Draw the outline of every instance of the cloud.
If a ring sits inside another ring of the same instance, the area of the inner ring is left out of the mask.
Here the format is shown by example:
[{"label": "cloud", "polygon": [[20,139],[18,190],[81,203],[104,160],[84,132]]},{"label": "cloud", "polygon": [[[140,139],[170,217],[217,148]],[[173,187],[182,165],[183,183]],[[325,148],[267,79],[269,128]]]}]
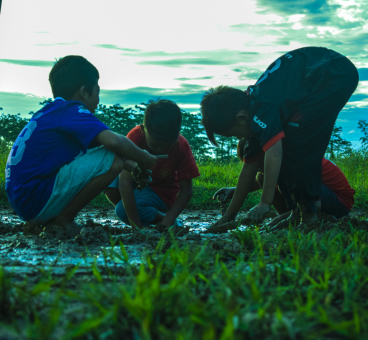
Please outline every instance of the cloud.
[{"label": "cloud", "polygon": [[333,4],[327,0],[280,0],[276,1],[262,0],[258,0],[257,5],[262,10],[257,13],[276,13],[282,16],[288,15],[289,16],[300,14],[306,15],[300,21],[305,24],[322,26],[331,23],[333,17],[337,15],[336,12],[341,6]]},{"label": "cloud", "polygon": [[182,83],[181,82],[180,87],[186,89],[193,91],[199,90],[204,91],[207,87],[201,85],[195,84],[190,84]]},{"label": "cloud", "polygon": [[263,71],[256,69],[247,69],[249,70],[244,70],[244,73],[238,77],[239,80],[252,79],[257,79],[262,75],[264,71]]},{"label": "cloud", "polygon": [[25,66],[42,67],[52,67],[55,63],[55,61],[34,60],[26,60],[6,59],[0,59],[0,62],[2,62],[17,65]]},{"label": "cloud", "polygon": [[16,114],[20,113],[22,117],[30,118],[30,116],[28,113],[32,111],[37,111],[42,107],[38,104],[48,98],[32,95],[33,94],[28,94],[13,92],[0,92],[0,106],[4,109],[0,113],[9,114]]},{"label": "cloud", "polygon": [[110,44],[94,44],[96,45],[91,45],[93,46],[101,48],[112,49],[119,50],[127,52],[140,52],[142,51],[138,49],[122,48],[116,45]]},{"label": "cloud", "polygon": [[[257,25],[246,23],[230,26],[230,30],[234,30],[239,33],[252,32],[254,50],[257,50],[257,46],[261,47],[266,46],[275,48],[275,53],[286,52],[302,46],[324,46],[335,50],[342,54],[347,56],[354,62],[367,57],[366,44],[368,37],[366,26],[368,14],[368,1],[347,2],[336,0],[280,0],[276,1],[264,0],[257,0],[258,14],[261,18]],[[260,61],[266,57],[266,52],[259,56]],[[269,16],[275,16],[275,14],[279,16],[270,21]]]},{"label": "cloud", "polygon": [[167,67],[171,67],[175,68],[187,65],[231,65],[232,63],[228,61],[224,60],[219,60],[204,58],[198,57],[200,58],[178,58],[163,60],[153,60],[143,61],[137,62],[137,64],[144,65],[155,65]]},{"label": "cloud", "polygon": [[352,133],[356,133],[356,131],[355,130],[351,130],[347,133],[351,134]]},{"label": "cloud", "polygon": [[212,76],[204,76],[206,77],[202,77],[188,78],[174,78],[174,80],[184,81],[199,80],[207,80],[215,78]]},{"label": "cloud", "polygon": [[46,43],[34,44],[37,46],[51,46],[66,45],[76,45],[79,43],[76,41],[72,41],[74,42],[64,42],[56,43],[44,44]]},{"label": "cloud", "polygon": [[368,94],[363,93],[359,93],[357,94],[353,94],[350,98],[349,102],[353,102],[362,101],[368,98]]},{"label": "cloud", "polygon": [[360,81],[364,81],[368,80],[368,68],[358,68],[359,78]]},{"label": "cloud", "polygon": [[[124,48],[117,45],[107,44],[96,44],[95,47],[118,50],[123,51],[124,61],[128,58],[132,58],[132,61],[140,65],[154,65],[177,68],[187,65],[235,65],[244,61],[251,62],[256,62],[259,58],[259,53],[254,51],[244,51],[224,49],[197,51],[176,52],[152,51],[144,51],[137,49]],[[200,78],[197,79],[211,79],[209,78]]]},{"label": "cloud", "polygon": [[199,104],[205,91],[204,87],[198,85],[182,84],[180,88],[170,89],[162,88],[140,87],[131,88],[124,90],[101,90],[100,95],[100,103],[107,105],[111,105],[119,103],[122,106],[129,106],[147,102],[152,99],[154,100],[158,98],[171,100],[179,104]]}]

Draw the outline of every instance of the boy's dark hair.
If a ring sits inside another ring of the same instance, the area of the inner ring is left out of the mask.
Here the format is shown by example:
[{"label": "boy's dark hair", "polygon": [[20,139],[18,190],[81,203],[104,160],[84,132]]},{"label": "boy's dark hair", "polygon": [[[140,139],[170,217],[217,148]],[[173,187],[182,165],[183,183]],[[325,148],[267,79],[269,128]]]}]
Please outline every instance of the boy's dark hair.
[{"label": "boy's dark hair", "polygon": [[144,117],[144,125],[149,133],[154,137],[167,143],[173,143],[177,140],[181,127],[182,118],[182,114],[180,109],[177,104],[169,100],[158,100],[156,101],[150,101],[148,106],[146,107]]},{"label": "boy's dark hair", "polygon": [[97,82],[99,78],[99,73],[96,67],[83,57],[81,56],[70,55],[59,59],[54,65],[49,74],[49,80],[54,98],[61,97],[67,100],[71,98],[80,87],[84,86],[91,95],[93,87]]},{"label": "boy's dark hair", "polygon": [[240,138],[237,147],[237,155],[240,161],[244,162],[244,150],[246,139],[244,138]]},{"label": "boy's dark hair", "polygon": [[214,134],[219,134],[228,130],[236,124],[236,116],[239,111],[245,109],[249,109],[250,102],[247,95],[244,91],[227,86],[222,85],[215,88],[210,88],[204,95],[201,102],[202,123],[205,128],[208,138],[214,145],[218,146]]}]

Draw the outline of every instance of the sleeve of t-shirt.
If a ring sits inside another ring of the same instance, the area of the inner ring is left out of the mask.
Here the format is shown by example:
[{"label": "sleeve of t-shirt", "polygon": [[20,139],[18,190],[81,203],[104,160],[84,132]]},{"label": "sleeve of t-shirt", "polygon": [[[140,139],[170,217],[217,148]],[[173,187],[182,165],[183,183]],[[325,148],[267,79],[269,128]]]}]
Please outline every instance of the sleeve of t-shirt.
[{"label": "sleeve of t-shirt", "polygon": [[267,103],[261,103],[255,104],[252,108],[252,112],[255,112],[253,119],[251,128],[254,134],[259,141],[264,153],[273,145],[285,136],[282,125],[281,120],[279,109],[275,106],[271,104]]},{"label": "sleeve of t-shirt", "polygon": [[261,146],[259,142],[255,137],[251,137],[251,138],[246,139],[243,152],[243,159],[245,163],[253,163],[260,159],[262,157],[264,157],[264,153]]},{"label": "sleeve of t-shirt", "polygon": [[71,136],[77,140],[81,143],[87,148],[96,136],[101,132],[109,128],[99,120],[87,109],[79,103],[72,102],[59,116],[59,122],[57,125],[57,130],[67,134]]},{"label": "sleeve of t-shirt", "polygon": [[180,153],[177,171],[178,180],[187,180],[192,179],[199,176],[200,174],[189,144],[185,138],[181,136],[178,137],[181,138],[180,143]]},{"label": "sleeve of t-shirt", "polygon": [[141,148],[142,148],[145,146],[143,145],[144,141],[144,137],[140,128],[140,125],[139,125],[135,127],[127,134],[127,138],[131,140],[134,144]]}]

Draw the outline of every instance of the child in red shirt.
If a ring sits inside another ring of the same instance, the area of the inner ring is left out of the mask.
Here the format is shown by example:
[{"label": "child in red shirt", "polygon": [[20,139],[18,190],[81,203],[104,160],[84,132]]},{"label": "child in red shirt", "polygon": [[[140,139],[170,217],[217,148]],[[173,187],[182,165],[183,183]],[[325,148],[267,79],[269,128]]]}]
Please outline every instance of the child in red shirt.
[{"label": "child in red shirt", "polygon": [[[353,206],[355,190],[351,188],[345,175],[334,163],[324,158],[322,159],[322,179],[321,196],[320,200],[316,202],[317,209],[330,215],[340,218],[348,215]],[[275,191],[274,199],[272,203],[276,210],[280,215],[271,222],[271,225],[275,225],[287,217],[290,213],[287,208],[287,205],[285,199],[279,189],[278,187]],[[259,169],[251,192],[257,191],[263,188],[264,157],[262,157],[257,160]],[[234,193],[236,188],[222,188],[214,194],[213,199],[217,199],[221,201],[227,201],[231,199]],[[243,155],[245,140],[241,139],[238,144],[238,151],[237,149],[238,158],[244,162],[248,161]]]},{"label": "child in red shirt", "polygon": [[174,102],[166,100],[161,100],[150,103],[145,110],[144,123],[132,129],[127,136],[135,145],[156,155],[168,155],[167,159],[159,159],[151,169],[152,173],[152,183],[140,191],[136,187],[132,174],[123,170],[119,178],[115,180],[105,192],[109,200],[116,205],[115,212],[124,223],[141,228],[142,226],[159,223],[168,227],[172,226],[189,201],[192,195],[192,179],[200,175],[190,147],[186,139],[180,135],[181,121],[181,110]]}]

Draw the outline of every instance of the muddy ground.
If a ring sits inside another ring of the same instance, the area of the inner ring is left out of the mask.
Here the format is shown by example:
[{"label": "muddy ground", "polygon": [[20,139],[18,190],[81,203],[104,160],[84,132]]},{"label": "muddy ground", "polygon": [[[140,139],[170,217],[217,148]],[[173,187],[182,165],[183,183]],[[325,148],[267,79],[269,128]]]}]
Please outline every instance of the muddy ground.
[{"label": "muddy ground", "polygon": [[[36,282],[39,273],[48,271],[54,276],[61,276],[65,274],[68,267],[79,266],[76,274],[86,274],[91,271],[90,266],[94,262],[100,267],[108,267],[112,272],[124,269],[127,262],[131,264],[140,264],[145,252],[152,252],[156,247],[163,234],[153,228],[146,228],[136,232],[130,227],[121,222],[116,216],[114,210],[105,208],[97,209],[85,208],[77,217],[76,222],[83,227],[79,234],[74,231],[56,230],[52,228],[35,227],[31,228],[26,224],[7,206],[0,206],[0,263],[6,271],[13,273],[13,280],[30,280],[33,276]],[[215,221],[221,217],[220,209],[211,211],[187,211],[179,217],[184,223],[185,232],[175,238],[180,242],[194,244],[202,244],[209,240],[215,241],[219,240],[231,243],[231,234],[201,234]],[[124,244],[129,259],[121,258],[120,241]],[[112,255],[112,250],[120,255],[120,258]],[[111,241],[117,244],[111,248]],[[169,242],[163,247],[169,247]]]},{"label": "muddy ground", "polygon": [[[153,252],[163,234],[153,228],[146,228],[139,231],[134,231],[117,218],[113,209],[93,209],[89,208],[82,210],[75,221],[84,228],[79,233],[74,231],[56,230],[52,228],[28,227],[9,207],[3,206],[0,209],[0,263],[7,272],[11,272],[14,281],[32,280],[37,281],[41,273],[49,272],[54,276],[61,276],[65,274],[68,267],[79,266],[75,276],[86,279],[91,272],[91,264],[95,263],[101,268],[108,268],[112,272],[118,272],[125,269],[127,262],[131,264],[140,264],[146,252]],[[240,245],[230,233],[218,234],[204,234],[211,224],[221,217],[220,210],[212,210],[208,211],[186,211],[179,217],[183,222],[187,232],[175,237],[179,243],[200,245],[209,242],[213,248],[220,247],[229,247],[233,250]],[[328,230],[336,226],[349,228],[350,224],[357,225],[366,230],[368,226],[366,213],[359,211],[352,213],[350,217],[339,221],[327,219],[323,226],[323,230]],[[121,256],[120,240],[126,249],[127,259]],[[167,243],[164,247],[170,247],[170,237],[167,237]],[[111,247],[111,242],[115,242],[115,246]],[[322,231],[321,224],[318,228]],[[114,253],[120,255],[115,257]]]}]

